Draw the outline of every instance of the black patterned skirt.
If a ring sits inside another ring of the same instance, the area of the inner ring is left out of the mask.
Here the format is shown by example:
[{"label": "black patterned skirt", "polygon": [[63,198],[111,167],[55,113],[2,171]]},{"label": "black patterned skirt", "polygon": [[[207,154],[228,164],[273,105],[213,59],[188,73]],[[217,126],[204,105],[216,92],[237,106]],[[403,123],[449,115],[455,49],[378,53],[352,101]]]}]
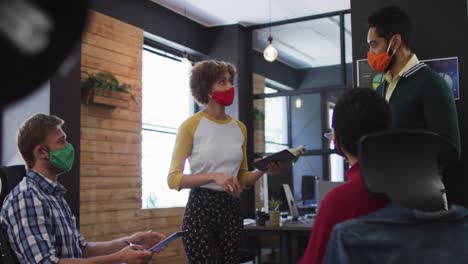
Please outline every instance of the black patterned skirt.
[{"label": "black patterned skirt", "polygon": [[239,263],[240,238],[242,225],[240,210],[240,200],[235,198],[223,191],[216,191],[204,188],[196,188],[191,190],[184,216],[182,230],[188,230],[188,233],[184,235],[183,242],[188,259],[191,264],[235,264]]}]

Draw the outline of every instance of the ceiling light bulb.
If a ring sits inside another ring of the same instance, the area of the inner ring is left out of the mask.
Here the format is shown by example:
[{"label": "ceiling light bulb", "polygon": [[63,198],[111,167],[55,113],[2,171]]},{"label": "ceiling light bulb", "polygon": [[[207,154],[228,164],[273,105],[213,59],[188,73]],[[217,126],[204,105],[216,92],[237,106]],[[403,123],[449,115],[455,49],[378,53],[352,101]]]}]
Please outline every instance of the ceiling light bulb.
[{"label": "ceiling light bulb", "polygon": [[302,100],[299,98],[297,98],[295,102],[295,104],[296,108],[300,109],[302,106]]},{"label": "ceiling light bulb", "polygon": [[268,39],[269,43],[267,47],[265,49],[263,54],[266,61],[272,62],[277,59],[278,55],[278,51],[277,50],[272,44],[272,40],[273,40],[271,36]]}]

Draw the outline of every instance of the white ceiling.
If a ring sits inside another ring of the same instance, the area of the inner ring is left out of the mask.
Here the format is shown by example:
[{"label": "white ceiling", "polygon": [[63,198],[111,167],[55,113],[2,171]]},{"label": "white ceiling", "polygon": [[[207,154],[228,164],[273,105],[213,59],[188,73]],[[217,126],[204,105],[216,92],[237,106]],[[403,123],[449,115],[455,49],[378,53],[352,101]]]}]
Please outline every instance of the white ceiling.
[{"label": "white ceiling", "polygon": [[[270,0],[238,0],[234,1],[220,0],[150,0],[207,27],[226,25],[239,23],[245,26],[267,23],[282,20],[319,14],[341,10],[345,10],[350,8],[349,0]],[[339,17],[334,17],[289,24],[270,28],[273,39],[273,45],[279,50],[279,60],[295,68],[306,68],[340,64]],[[269,29],[254,30],[253,43],[253,48],[261,52],[266,47]],[[351,63],[351,38],[350,15],[345,15],[347,56],[346,61]]]}]

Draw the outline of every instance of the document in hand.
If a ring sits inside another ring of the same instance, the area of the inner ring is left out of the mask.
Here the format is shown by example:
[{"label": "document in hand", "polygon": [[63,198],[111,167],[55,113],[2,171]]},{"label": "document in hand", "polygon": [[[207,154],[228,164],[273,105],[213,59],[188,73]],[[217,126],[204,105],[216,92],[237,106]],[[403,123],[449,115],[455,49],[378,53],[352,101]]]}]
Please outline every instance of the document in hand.
[{"label": "document in hand", "polygon": [[304,146],[300,145],[299,147],[292,149],[285,149],[279,152],[273,154],[255,162],[253,163],[254,167],[262,171],[267,171],[267,164],[271,162],[275,162],[278,161],[282,163],[287,162],[292,162],[296,161],[301,154],[305,151]]},{"label": "document in hand", "polygon": [[183,230],[185,231],[179,231],[174,233],[165,239],[161,241],[160,242],[149,249],[147,250],[154,252],[156,252],[160,250],[178,238],[183,236],[188,230]]}]

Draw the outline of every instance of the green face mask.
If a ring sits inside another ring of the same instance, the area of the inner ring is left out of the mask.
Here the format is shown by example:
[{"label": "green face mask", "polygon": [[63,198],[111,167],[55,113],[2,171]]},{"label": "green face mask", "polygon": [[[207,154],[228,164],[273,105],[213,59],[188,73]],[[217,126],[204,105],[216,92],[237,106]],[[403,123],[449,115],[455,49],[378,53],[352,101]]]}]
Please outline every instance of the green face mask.
[{"label": "green face mask", "polygon": [[55,167],[60,169],[66,172],[71,170],[74,160],[74,149],[72,145],[68,144],[67,146],[59,150],[51,151],[49,151],[49,160],[51,164]]}]

